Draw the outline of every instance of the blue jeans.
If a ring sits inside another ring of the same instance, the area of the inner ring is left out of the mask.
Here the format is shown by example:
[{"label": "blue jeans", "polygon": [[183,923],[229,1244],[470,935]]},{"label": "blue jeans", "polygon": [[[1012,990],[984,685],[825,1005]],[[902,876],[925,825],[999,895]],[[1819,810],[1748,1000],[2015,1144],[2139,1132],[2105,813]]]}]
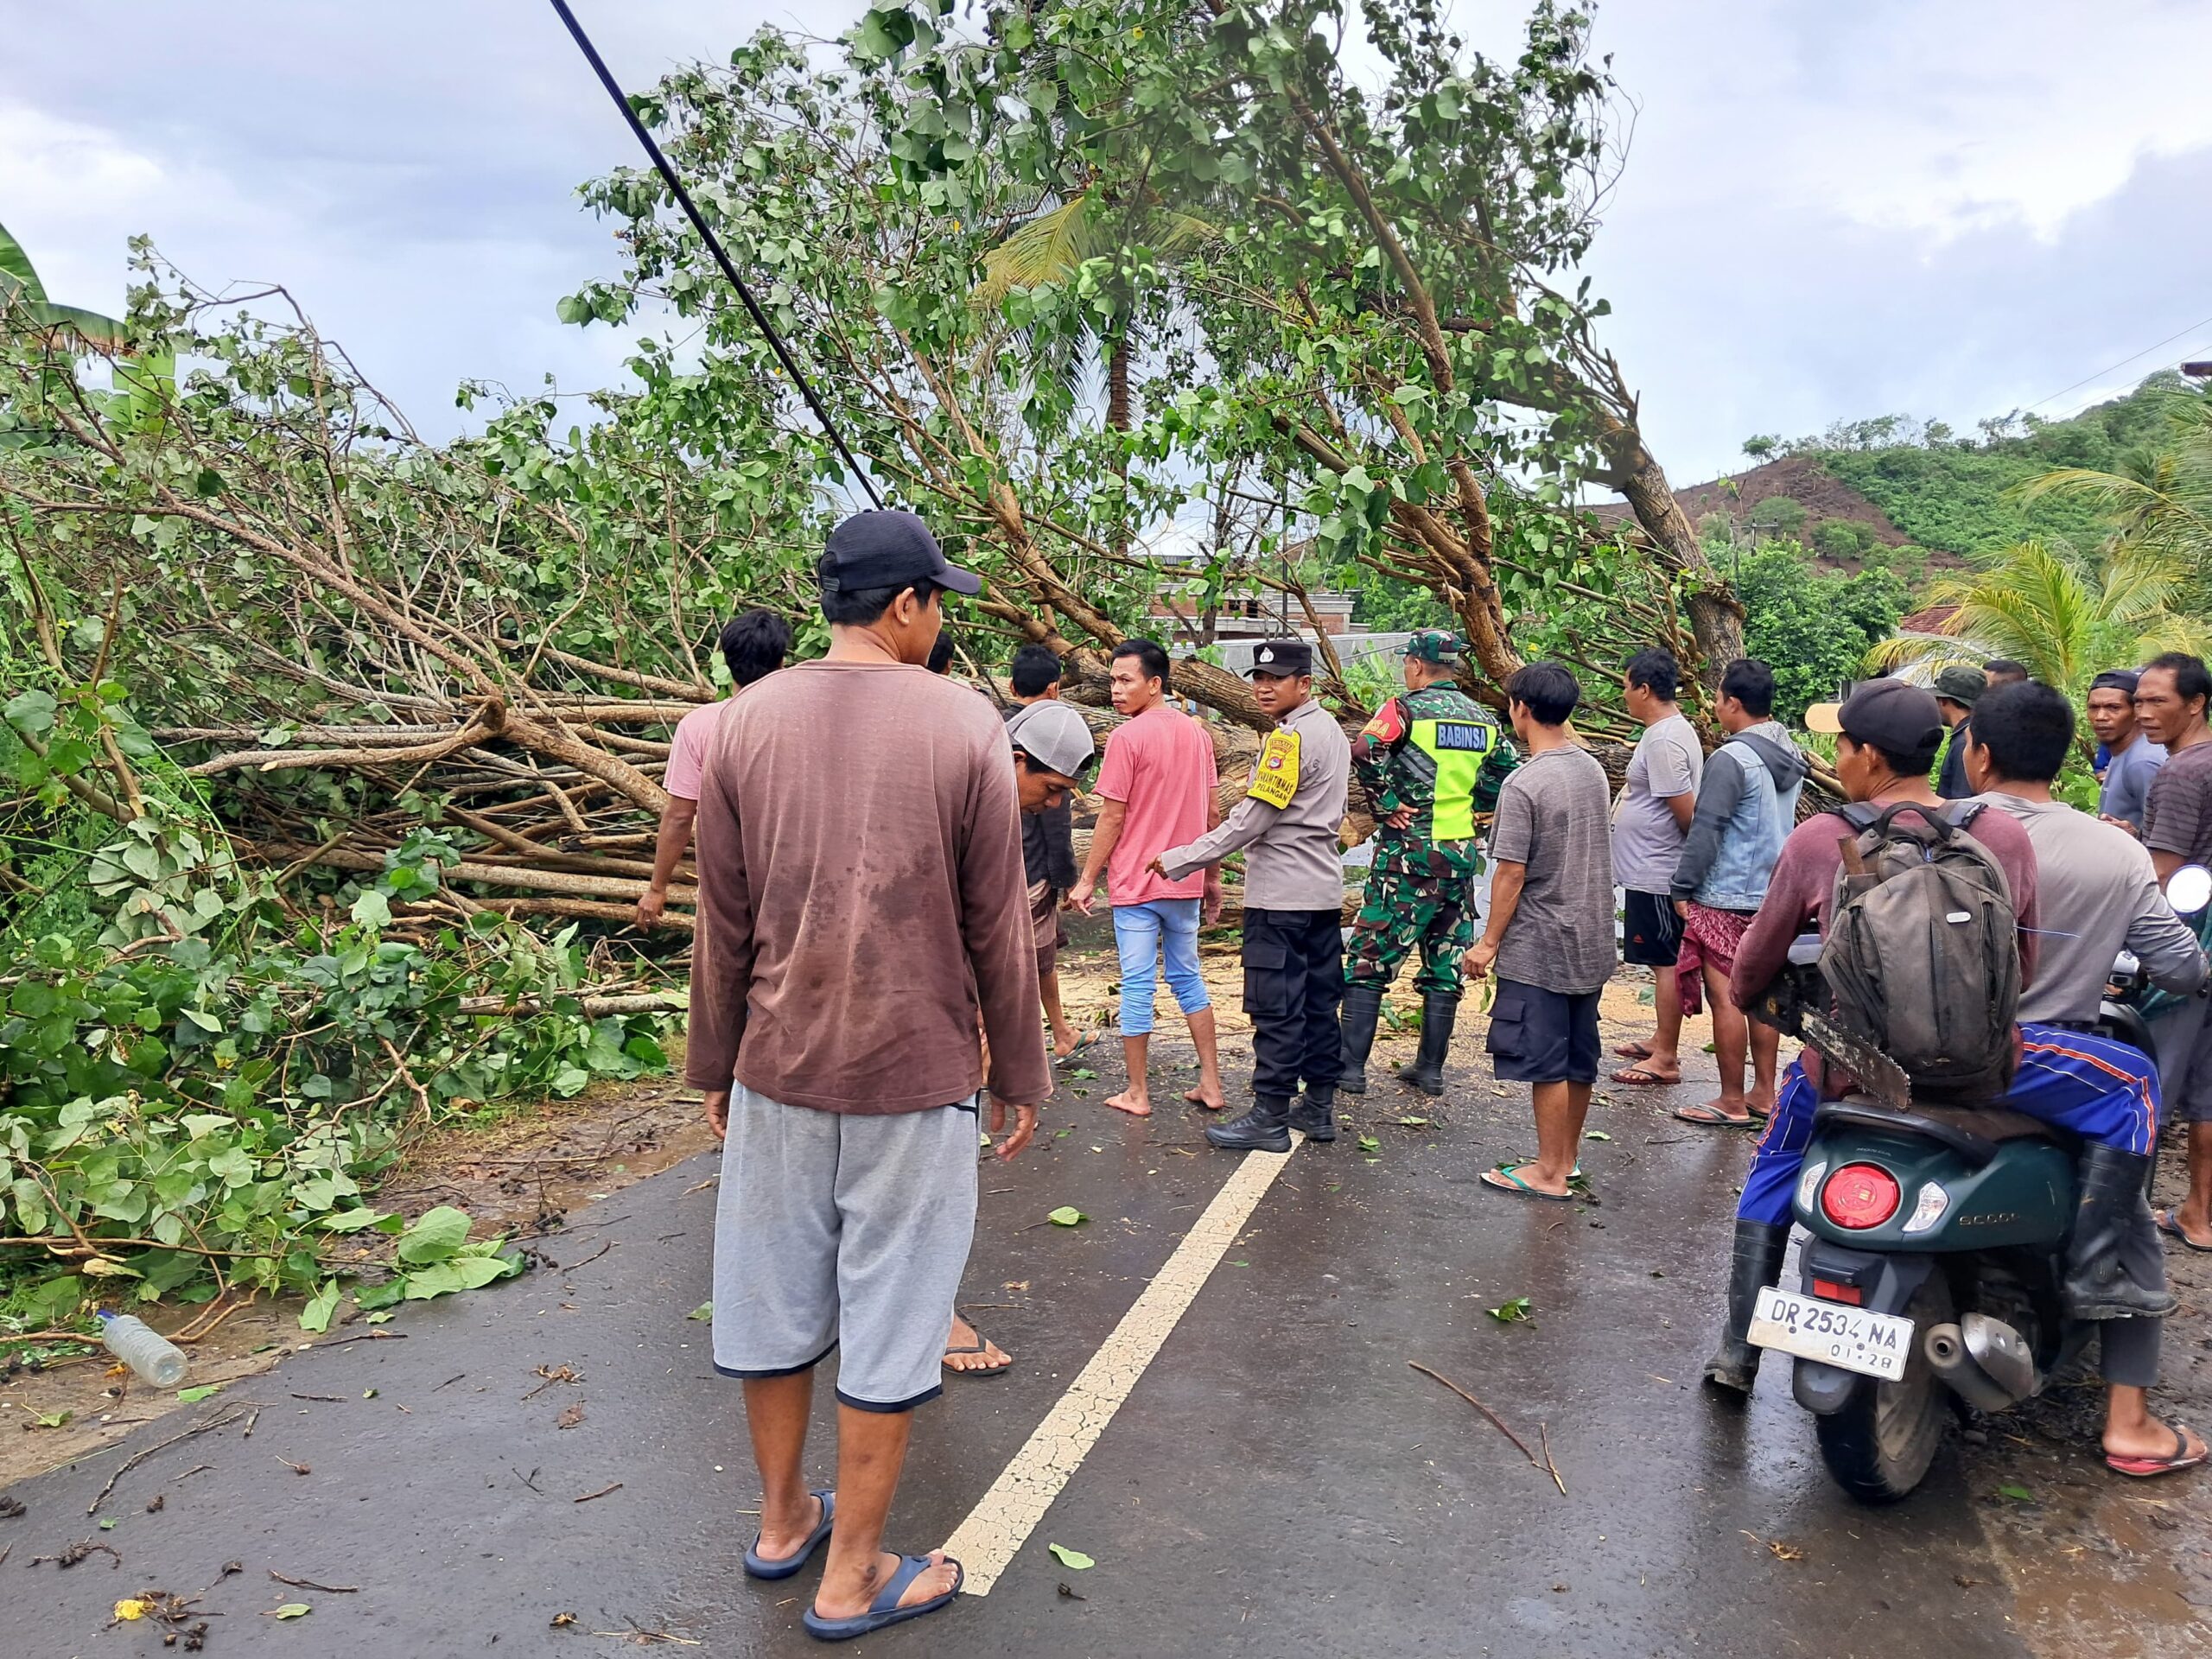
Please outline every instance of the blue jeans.
[{"label": "blue jeans", "polygon": [[1147,1035],[1153,1030],[1156,961],[1164,956],[1166,977],[1182,1012],[1187,1016],[1210,1007],[1210,998],[1200,972],[1198,942],[1201,899],[1158,899],[1132,906],[1116,906],[1112,912],[1121,971],[1120,1026],[1123,1036]]},{"label": "blue jeans", "polygon": [[[2145,1155],[2155,1147],[2160,1096],[2156,1067],[2150,1058],[2131,1046],[2065,1027],[2025,1022],[2021,1027],[2023,1051],[2018,1072],[2007,1093],[1995,1103],[2124,1151]],[[1739,1218],[1774,1224],[1789,1223],[1796,1181],[1811,1135],[1817,1096],[1799,1061],[1793,1061],[1784,1074],[1774,1113],[1764,1132],[1738,1208]]]}]

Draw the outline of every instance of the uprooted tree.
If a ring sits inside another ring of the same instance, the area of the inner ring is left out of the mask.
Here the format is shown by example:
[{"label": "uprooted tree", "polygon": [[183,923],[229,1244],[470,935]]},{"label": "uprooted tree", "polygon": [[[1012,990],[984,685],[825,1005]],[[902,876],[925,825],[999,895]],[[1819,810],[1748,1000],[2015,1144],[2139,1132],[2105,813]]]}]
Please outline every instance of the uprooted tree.
[{"label": "uprooted tree", "polygon": [[[565,419],[554,395],[499,404],[480,437],[426,443],[279,291],[209,296],[142,250],[129,317],[95,338],[18,282],[0,285],[0,917],[7,1004],[0,1012],[0,1247],[54,1261],[56,1319],[103,1274],[170,1287],[331,1284],[346,1229],[387,1225],[358,1199],[404,1131],[501,1093],[576,1088],[660,1062],[640,946],[618,931],[646,875],[671,723],[718,691],[717,626],[745,605],[778,607],[819,648],[811,571],[825,527],[858,497],[651,172],[622,168],[584,188],[588,204],[622,220],[625,269],[560,302],[569,322],[614,321],[664,298],[684,321],[633,354],[635,384]],[[1265,584],[1297,604],[1313,570],[1353,569],[1440,601],[1476,645],[1469,689],[1488,698],[1524,656],[1560,654],[1605,677],[1632,643],[1670,642],[1709,678],[1737,648],[1737,616],[1639,435],[1634,396],[1592,333],[1605,308],[1573,278],[1610,174],[1606,77],[1587,61],[1586,18],[1542,3],[1511,63],[1466,53],[1425,0],[1376,0],[1358,19],[1379,91],[1347,73],[1342,6],[1068,3],[980,8],[964,29],[935,1],[872,11],[832,61],[771,31],[638,99],[876,481],[990,579],[959,628],[973,655],[1044,639],[1096,672],[1171,581],[1141,542],[1164,518],[1205,502],[1201,563],[1173,577],[1208,601]],[[1236,733],[1266,723],[1236,676],[1196,658],[1177,677]],[[1637,528],[1609,536],[1574,504],[1592,482],[1623,491]],[[1360,694],[1332,662],[1325,689],[1352,715]]]}]

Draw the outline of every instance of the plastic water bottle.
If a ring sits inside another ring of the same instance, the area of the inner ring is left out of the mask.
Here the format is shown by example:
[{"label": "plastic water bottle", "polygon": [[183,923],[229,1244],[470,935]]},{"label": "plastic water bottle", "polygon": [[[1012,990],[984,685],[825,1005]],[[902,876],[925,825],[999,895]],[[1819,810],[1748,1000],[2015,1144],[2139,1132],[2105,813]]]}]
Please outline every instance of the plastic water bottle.
[{"label": "plastic water bottle", "polygon": [[103,1321],[103,1344],[143,1380],[162,1390],[175,1388],[187,1374],[187,1357],[180,1349],[134,1316],[100,1312],[98,1317]]}]

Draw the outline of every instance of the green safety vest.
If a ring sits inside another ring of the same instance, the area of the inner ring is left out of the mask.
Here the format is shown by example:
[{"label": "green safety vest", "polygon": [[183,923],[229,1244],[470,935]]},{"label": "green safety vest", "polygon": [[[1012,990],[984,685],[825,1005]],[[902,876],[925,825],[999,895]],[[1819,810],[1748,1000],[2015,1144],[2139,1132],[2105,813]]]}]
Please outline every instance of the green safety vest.
[{"label": "green safety vest", "polygon": [[1416,717],[1409,723],[1408,738],[1433,763],[1435,770],[1432,835],[1437,841],[1459,841],[1475,835],[1473,800],[1479,770],[1497,736],[1495,727],[1478,720]]}]

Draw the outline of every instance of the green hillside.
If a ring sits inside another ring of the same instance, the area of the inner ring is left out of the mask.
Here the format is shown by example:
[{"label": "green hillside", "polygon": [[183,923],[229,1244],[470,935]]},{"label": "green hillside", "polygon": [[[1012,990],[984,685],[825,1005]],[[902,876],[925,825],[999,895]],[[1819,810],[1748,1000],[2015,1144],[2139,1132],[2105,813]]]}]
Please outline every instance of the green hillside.
[{"label": "green hillside", "polygon": [[1961,440],[1935,424],[1913,442],[1866,442],[1891,435],[1904,422],[1866,422],[1788,447],[1793,453],[1812,456],[1829,474],[1879,509],[1911,544],[1962,556],[1993,551],[2031,537],[2060,537],[2085,543],[2096,542],[2105,529],[2095,515],[2078,504],[2050,499],[2025,504],[2007,498],[2007,492],[2041,474],[2059,467],[2114,468],[2134,448],[2158,444],[2165,431],[2164,407],[2175,394],[2190,395],[2187,383],[2168,372],[2153,377],[2131,393],[2063,421],[2044,423],[2033,418],[1986,423],[1985,436]]}]

